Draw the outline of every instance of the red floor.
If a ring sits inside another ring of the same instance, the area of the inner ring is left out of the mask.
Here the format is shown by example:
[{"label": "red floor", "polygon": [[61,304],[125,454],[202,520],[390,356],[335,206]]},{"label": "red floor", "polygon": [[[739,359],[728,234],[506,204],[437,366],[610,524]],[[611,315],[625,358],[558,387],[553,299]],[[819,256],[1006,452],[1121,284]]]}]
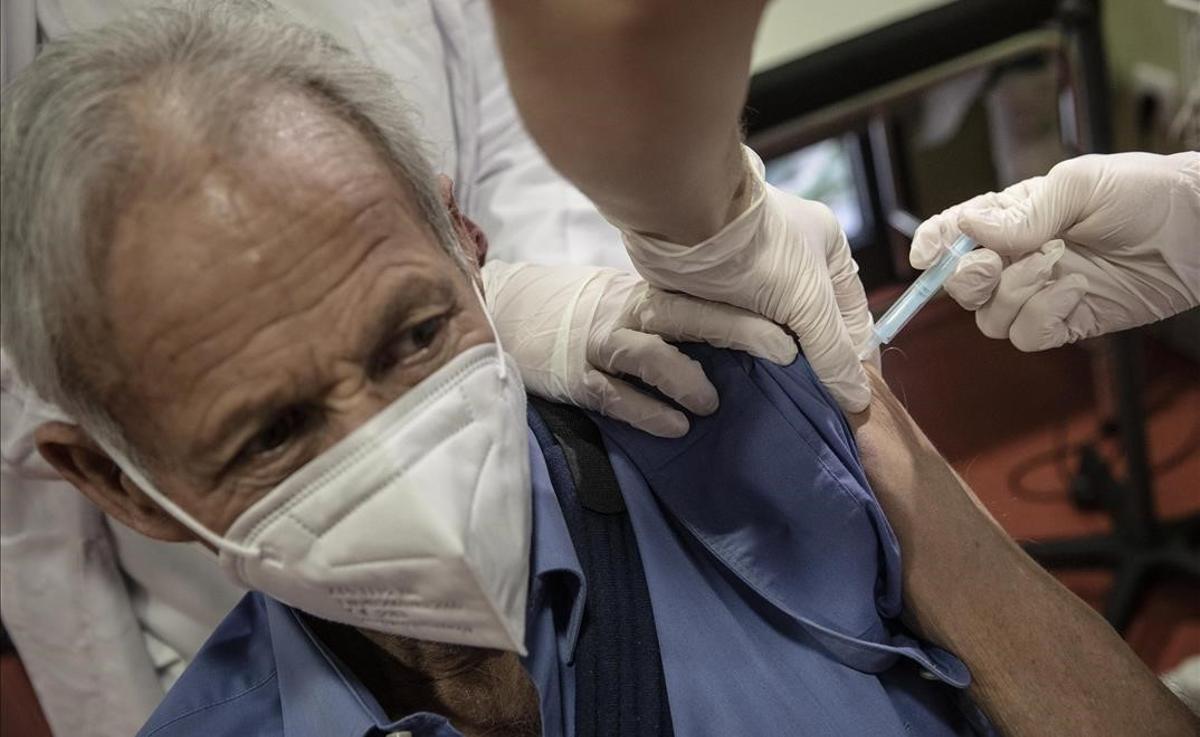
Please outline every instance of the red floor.
[{"label": "red floor", "polygon": [[[972,316],[943,299],[921,313],[883,357],[885,377],[915,417],[1007,530],[1019,540],[1049,539],[1103,532],[1110,527],[1104,513],[1079,511],[1068,501],[1067,488],[1080,442],[1093,442],[1120,468],[1116,439],[1102,437],[1102,418],[1112,414],[1096,410],[1096,386],[1107,374],[1094,368],[1093,350],[1071,347],[1040,354],[1022,354],[1004,342],[986,339],[975,329]],[[1200,369],[1151,341],[1147,348],[1147,427],[1157,509],[1167,519],[1200,510]],[[1159,673],[1200,652],[1200,593],[1177,582],[1163,581],[1152,588],[1126,636],[1140,656]],[[1059,574],[1060,580],[1099,609],[1107,593],[1109,575],[1099,570]],[[890,292],[873,295],[884,307],[893,296]]]}]

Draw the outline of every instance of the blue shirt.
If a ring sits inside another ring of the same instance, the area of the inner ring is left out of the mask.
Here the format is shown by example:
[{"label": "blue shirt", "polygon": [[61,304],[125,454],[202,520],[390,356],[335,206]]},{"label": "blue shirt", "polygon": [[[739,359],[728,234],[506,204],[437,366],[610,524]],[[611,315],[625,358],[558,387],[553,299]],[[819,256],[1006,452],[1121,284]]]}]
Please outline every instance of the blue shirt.
[{"label": "blue shirt", "polygon": [[[802,358],[787,368],[702,346],[683,347],[701,363],[721,395],[721,408],[712,417],[692,419],[693,429],[681,440],[661,440],[597,417],[634,529],[650,594],[673,724],[677,735],[779,734],[794,731],[829,737],[914,734],[929,737],[988,734],[991,730],[959,691],[970,682],[966,668],[951,654],[913,639],[897,622],[901,606],[899,545],[865,481],[849,426]],[[251,593],[230,613],[139,734],[157,737],[368,737],[409,730],[415,737],[459,736],[441,716],[421,713],[390,723],[373,697],[307,627],[298,612],[261,594]],[[525,665],[540,694],[544,735],[574,737],[574,649],[587,590],[541,451],[531,437],[533,535]]]},{"label": "blue shirt", "polygon": [[[141,737],[372,737],[407,731],[418,737],[462,737],[442,716],[420,712],[392,722],[370,692],[311,631],[298,611],[257,591],[246,594],[214,632],[139,733]],[[571,660],[580,626],[586,592],[580,567],[539,448],[530,437],[533,514],[533,536],[526,643],[530,654],[524,663],[540,693],[543,729],[546,735],[573,735],[574,684]],[[555,601],[562,626],[555,627]]]}]

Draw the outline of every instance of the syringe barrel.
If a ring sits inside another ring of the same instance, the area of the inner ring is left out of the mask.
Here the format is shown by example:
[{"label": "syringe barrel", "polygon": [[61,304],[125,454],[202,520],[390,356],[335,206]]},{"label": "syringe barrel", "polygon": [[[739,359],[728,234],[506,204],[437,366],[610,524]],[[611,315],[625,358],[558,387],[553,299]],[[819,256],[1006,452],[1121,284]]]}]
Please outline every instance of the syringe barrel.
[{"label": "syringe barrel", "polygon": [[965,235],[959,237],[951,247],[928,269],[922,273],[876,323],[875,332],[883,343],[889,343],[926,303],[936,295],[946,280],[953,273],[961,257],[975,248],[977,243]]}]

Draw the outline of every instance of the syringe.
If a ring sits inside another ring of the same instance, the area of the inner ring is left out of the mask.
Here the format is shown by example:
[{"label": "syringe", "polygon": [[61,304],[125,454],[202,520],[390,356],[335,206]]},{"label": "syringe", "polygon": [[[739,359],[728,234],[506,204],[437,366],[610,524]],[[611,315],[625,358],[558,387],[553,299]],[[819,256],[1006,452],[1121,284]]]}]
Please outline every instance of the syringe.
[{"label": "syringe", "polygon": [[958,261],[977,246],[977,242],[962,234],[933,265],[922,273],[874,325],[873,332],[870,340],[860,353],[860,358],[865,361],[879,347],[890,342],[895,336],[915,315],[928,302],[936,295],[948,277],[953,274]]}]

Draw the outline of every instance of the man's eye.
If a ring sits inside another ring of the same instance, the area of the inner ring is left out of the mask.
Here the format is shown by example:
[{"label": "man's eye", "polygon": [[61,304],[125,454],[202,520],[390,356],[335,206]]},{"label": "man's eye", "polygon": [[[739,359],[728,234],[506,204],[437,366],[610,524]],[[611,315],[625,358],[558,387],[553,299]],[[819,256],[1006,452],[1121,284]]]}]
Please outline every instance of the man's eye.
[{"label": "man's eye", "polygon": [[416,324],[402,332],[378,353],[371,361],[370,374],[375,377],[382,376],[401,363],[431,346],[439,337],[447,321],[446,315],[439,315]]},{"label": "man's eye", "polygon": [[314,414],[310,408],[297,406],[288,408],[275,416],[268,425],[255,436],[243,449],[242,454],[248,458],[253,458],[270,454],[279,450],[297,437],[310,426],[314,418]]},{"label": "man's eye", "polygon": [[422,322],[417,325],[410,331],[412,344],[415,349],[419,350],[429,346],[436,338],[444,323],[444,318],[439,316]]}]

